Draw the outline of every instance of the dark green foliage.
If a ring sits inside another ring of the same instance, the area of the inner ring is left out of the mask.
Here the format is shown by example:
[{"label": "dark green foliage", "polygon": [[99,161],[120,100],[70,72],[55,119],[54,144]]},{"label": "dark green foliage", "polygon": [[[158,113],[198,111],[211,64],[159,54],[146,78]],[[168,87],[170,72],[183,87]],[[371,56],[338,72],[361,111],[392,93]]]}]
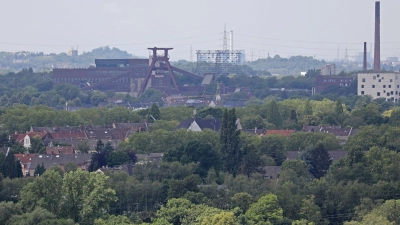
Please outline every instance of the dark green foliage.
[{"label": "dark green foliage", "polygon": [[34,175],[37,176],[41,176],[46,170],[43,163],[41,164],[43,165],[38,164],[35,168]]},{"label": "dark green foliage", "polygon": [[174,198],[178,198],[183,196],[189,191],[194,192],[198,192],[198,190],[199,190],[197,185],[199,185],[201,181],[199,177],[195,175],[192,175],[187,177],[182,180],[171,180],[169,186],[168,197],[169,199]]},{"label": "dark green foliage", "polygon": [[161,114],[159,109],[156,103],[153,103],[149,110],[147,120],[149,123],[153,123],[156,119],[157,120],[161,119]]},{"label": "dark green foliage", "polygon": [[42,154],[46,152],[46,148],[43,142],[39,136],[34,136],[36,137],[31,138],[31,147],[29,148],[29,152],[32,153],[37,153]]},{"label": "dark green foliage", "polygon": [[284,145],[285,143],[285,137],[281,135],[268,135],[266,136],[261,138],[261,142],[259,146],[259,149],[260,153],[265,154],[273,158],[276,164],[276,165],[280,166],[286,158],[286,150]]},{"label": "dark green foliage", "polygon": [[240,140],[239,136],[240,132],[237,128],[236,123],[236,119],[235,108],[229,110],[225,109],[223,115],[221,124],[220,135],[220,149],[222,160],[224,164],[224,170],[233,175],[234,177],[237,174],[241,160],[241,153],[239,147]]},{"label": "dark green foliage", "polygon": [[217,151],[211,145],[207,143],[203,143],[197,140],[188,142],[186,145],[183,145],[177,148],[168,150],[165,154],[163,160],[169,162],[177,161],[183,164],[191,163],[192,162],[199,163],[198,169],[196,173],[198,173],[200,177],[205,177],[210,169],[213,168],[218,172],[221,168],[221,162],[220,157]]},{"label": "dark green foliage", "polygon": [[249,177],[254,173],[261,173],[263,172],[262,168],[264,165],[264,163],[261,158],[261,154],[257,151],[257,147],[252,144],[243,147],[242,152],[242,161],[240,169],[241,173]]},{"label": "dark green foliage", "polygon": [[208,116],[210,116],[214,118],[221,119],[223,114],[223,109],[221,108],[210,107],[206,107],[197,111],[196,117],[204,118]]},{"label": "dark green foliage", "polygon": [[328,170],[330,165],[332,164],[332,160],[328,152],[323,145],[323,144],[320,143],[314,148],[308,151],[303,157],[309,167],[309,171],[314,177],[318,179],[325,175],[326,174]]},{"label": "dark green foliage", "polygon": [[14,154],[8,154],[5,158],[2,167],[2,172],[4,177],[7,177],[11,179],[16,178],[22,177],[23,176],[22,171],[22,167],[20,161],[15,159]]},{"label": "dark green foliage", "polygon": [[107,166],[112,167],[124,164],[130,162],[131,159],[130,158],[126,152],[118,151],[114,151],[109,154],[108,154],[106,158]]},{"label": "dark green foliage", "polygon": [[275,125],[277,128],[281,126],[282,122],[282,119],[280,114],[279,111],[278,107],[275,101],[270,101],[267,106],[266,115],[267,122],[268,122]]},{"label": "dark green foliage", "polygon": [[142,100],[145,100],[160,104],[162,104],[163,95],[164,97],[165,95],[160,91],[155,89],[149,88],[140,96],[141,101]]}]

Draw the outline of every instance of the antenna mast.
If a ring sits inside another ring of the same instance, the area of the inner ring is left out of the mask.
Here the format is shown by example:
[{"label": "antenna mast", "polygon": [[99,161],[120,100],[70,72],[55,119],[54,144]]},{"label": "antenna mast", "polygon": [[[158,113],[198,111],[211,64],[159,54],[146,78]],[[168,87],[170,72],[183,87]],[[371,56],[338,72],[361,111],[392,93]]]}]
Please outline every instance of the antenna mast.
[{"label": "antenna mast", "polygon": [[226,24],[224,25],[224,29],[223,44],[223,49],[224,51],[228,50],[227,45],[227,37],[226,28]]}]

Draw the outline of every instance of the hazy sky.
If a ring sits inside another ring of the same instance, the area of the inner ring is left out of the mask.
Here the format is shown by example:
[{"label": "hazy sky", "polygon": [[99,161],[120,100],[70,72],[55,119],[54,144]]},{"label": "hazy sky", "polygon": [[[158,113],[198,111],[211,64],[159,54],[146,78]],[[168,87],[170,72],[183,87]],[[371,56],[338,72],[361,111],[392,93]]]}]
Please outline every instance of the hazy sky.
[{"label": "hazy sky", "polygon": [[[234,49],[245,49],[247,60],[256,60],[259,56],[266,57],[269,52],[271,56],[278,54],[282,56],[303,55],[315,56],[319,58],[333,59],[337,57],[339,47],[340,58],[344,58],[346,47],[350,58],[363,50],[363,41],[368,41],[368,49],[374,40],[374,0],[250,0],[203,0],[199,1],[185,0],[127,0],[123,1],[87,0],[80,1],[74,0],[63,1],[45,0],[26,1],[14,0],[0,0],[2,4],[0,16],[1,33],[0,38],[0,51],[39,51],[47,53],[54,52],[66,52],[73,46],[79,46],[79,52],[86,51],[102,46],[116,47],[138,56],[148,56],[147,47],[174,47],[170,55],[172,60],[183,59],[190,59],[190,49],[193,48],[193,60],[195,60],[195,50],[213,50],[222,49],[223,28],[225,23],[228,31],[234,30]],[[400,31],[399,27],[400,15],[400,0],[381,0],[381,58],[385,60],[387,56],[400,56]]]}]

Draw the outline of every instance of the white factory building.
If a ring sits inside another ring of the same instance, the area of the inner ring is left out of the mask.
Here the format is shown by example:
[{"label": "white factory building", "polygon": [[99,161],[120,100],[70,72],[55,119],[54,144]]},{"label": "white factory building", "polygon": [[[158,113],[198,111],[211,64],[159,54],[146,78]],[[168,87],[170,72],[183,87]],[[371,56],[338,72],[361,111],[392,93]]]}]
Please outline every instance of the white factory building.
[{"label": "white factory building", "polygon": [[358,73],[358,95],[370,95],[373,99],[380,98],[384,98],[388,101],[393,102],[398,102],[400,97],[400,81],[399,79],[400,73],[376,73]]}]

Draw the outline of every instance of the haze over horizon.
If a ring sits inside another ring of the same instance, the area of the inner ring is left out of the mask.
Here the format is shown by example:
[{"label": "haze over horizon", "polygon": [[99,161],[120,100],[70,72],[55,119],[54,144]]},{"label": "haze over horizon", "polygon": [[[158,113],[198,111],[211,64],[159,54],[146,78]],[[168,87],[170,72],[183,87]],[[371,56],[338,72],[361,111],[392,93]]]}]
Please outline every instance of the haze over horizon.
[{"label": "haze over horizon", "polygon": [[[354,57],[358,52],[362,52],[364,41],[368,42],[368,52],[374,40],[374,0],[330,1],[307,0],[301,1],[292,0],[284,1],[214,1],[210,0],[198,1],[185,1],[181,0],[163,1],[115,1],[111,2],[103,0],[73,1],[59,1],[41,0],[21,3],[20,1],[3,1],[3,12],[0,16],[3,34],[0,38],[0,50],[9,52],[26,51],[53,53],[67,52],[71,47],[79,46],[79,53],[103,46],[117,47],[136,56],[148,57],[148,47],[172,47],[171,60],[185,59],[190,61],[190,49],[192,48],[192,60],[196,59],[195,50],[215,50],[222,49],[223,28],[225,23],[228,31],[234,30],[234,49],[245,49],[247,61],[278,54],[284,57],[295,55],[315,56],[320,59],[336,59],[340,47],[339,57],[344,58],[346,47],[349,57]],[[396,26],[400,16],[397,11],[400,6],[400,1],[392,0],[381,0],[381,59],[385,60],[388,56],[400,56],[400,33]]]}]

